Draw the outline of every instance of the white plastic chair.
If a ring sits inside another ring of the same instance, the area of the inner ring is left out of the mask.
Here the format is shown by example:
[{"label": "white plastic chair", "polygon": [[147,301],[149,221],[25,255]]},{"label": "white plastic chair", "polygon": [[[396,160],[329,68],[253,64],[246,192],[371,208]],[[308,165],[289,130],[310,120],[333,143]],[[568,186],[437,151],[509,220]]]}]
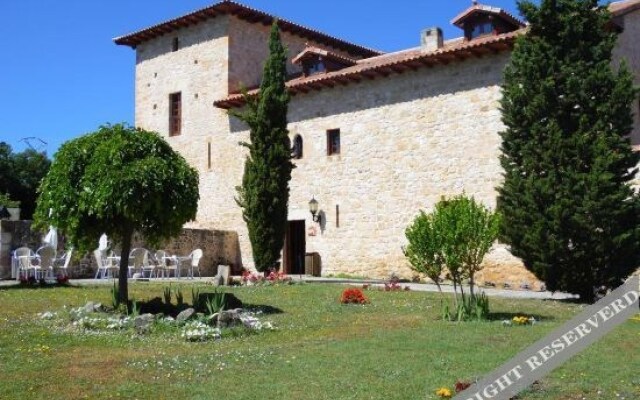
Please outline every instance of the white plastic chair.
[{"label": "white plastic chair", "polygon": [[145,271],[149,273],[149,277],[152,277],[155,273],[155,265],[149,262],[149,251],[143,248],[134,248],[130,253],[130,259],[133,258],[133,265],[129,265],[129,276],[132,277],[132,271],[140,271],[140,272],[144,278]]},{"label": "white plastic chair", "polygon": [[71,247],[64,255],[64,261],[63,265],[57,267],[58,270],[63,272],[61,276],[65,277],[69,277],[68,270],[72,254],[73,252],[73,247]]},{"label": "white plastic chair", "polygon": [[31,268],[34,270],[34,275],[36,279],[45,279],[46,277],[53,278],[53,266],[56,254],[56,250],[52,247],[47,245],[39,248],[36,252],[36,255],[39,260],[39,264],[32,264]]},{"label": "white plastic chair", "polygon": [[203,251],[200,249],[195,249],[197,250],[193,250],[189,256],[191,260],[190,265],[190,277],[194,279],[194,269],[197,269],[199,277],[201,277],[199,266],[200,259],[201,259],[203,255]]},{"label": "white plastic chair", "polygon": [[96,263],[98,267],[96,273],[95,278],[96,280],[100,276],[101,279],[115,277],[118,267],[110,263],[104,256],[103,252],[97,248],[93,253]]},{"label": "white plastic chair", "polygon": [[36,256],[30,248],[26,247],[20,247],[14,251],[14,258],[16,259],[18,271],[17,276],[18,280],[23,277],[28,278],[29,276],[29,272],[34,265],[34,261],[36,258]]}]

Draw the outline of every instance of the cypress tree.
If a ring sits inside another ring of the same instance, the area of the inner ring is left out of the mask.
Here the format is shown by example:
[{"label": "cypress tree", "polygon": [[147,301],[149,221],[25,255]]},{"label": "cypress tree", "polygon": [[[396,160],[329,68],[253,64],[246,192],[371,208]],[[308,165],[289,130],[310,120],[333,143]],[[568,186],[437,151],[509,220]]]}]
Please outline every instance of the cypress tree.
[{"label": "cypress tree", "polygon": [[254,99],[247,96],[247,108],[245,112],[235,114],[250,127],[250,143],[240,143],[249,149],[249,153],[245,163],[242,185],[237,188],[238,194],[236,201],[242,209],[243,218],[247,225],[255,266],[258,271],[267,271],[275,266],[283,247],[287,219],[289,192],[289,184],[292,168],[290,143],[287,127],[287,113],[290,97],[285,86],[287,74],[286,70],[287,52],[280,39],[277,21],[272,26],[269,41],[269,55],[265,63],[259,96]]},{"label": "cypress tree", "polygon": [[503,123],[501,164],[504,170],[504,184],[499,189],[498,208],[503,216],[501,239],[511,246],[512,253],[521,258],[526,266],[553,291],[561,290],[579,294],[582,301],[593,302],[596,287],[615,288],[639,265],[640,251],[638,229],[640,201],[630,186],[640,156],[632,151],[629,139],[633,121],[630,107],[636,96],[631,74],[623,63],[617,71],[612,70],[612,53],[617,36],[610,26],[611,16],[605,7],[598,7],[597,0],[542,0],[539,7],[526,0],[517,3],[521,12],[531,24],[527,34],[518,39],[505,73],[501,106]]}]

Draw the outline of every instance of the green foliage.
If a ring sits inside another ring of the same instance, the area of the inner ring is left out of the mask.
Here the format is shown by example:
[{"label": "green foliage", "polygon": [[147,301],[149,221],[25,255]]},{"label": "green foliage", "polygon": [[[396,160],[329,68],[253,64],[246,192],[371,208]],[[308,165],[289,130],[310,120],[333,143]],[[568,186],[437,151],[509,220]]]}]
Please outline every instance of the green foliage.
[{"label": "green foliage", "polygon": [[440,278],[445,267],[445,263],[440,251],[442,248],[442,237],[435,231],[433,221],[434,214],[427,214],[421,210],[420,214],[415,218],[413,222],[405,231],[405,235],[409,243],[403,250],[413,270],[419,273],[425,274],[429,278],[434,281],[440,291]]},{"label": "green foliage", "polygon": [[118,287],[114,281],[113,287],[111,288],[110,295],[111,299],[112,307],[114,310],[118,310],[121,304],[120,299]]},{"label": "green foliage", "polygon": [[5,206],[9,208],[19,207],[20,206],[20,202],[19,201],[11,200],[9,195],[7,192],[6,194],[0,193],[0,206]]},{"label": "green foliage", "polygon": [[474,294],[462,295],[462,301],[459,302],[451,309],[448,302],[443,302],[442,308],[443,310],[442,314],[443,320],[459,322],[464,321],[480,321],[487,320],[489,316],[489,299],[484,292],[479,295]]},{"label": "green foliage", "polygon": [[287,111],[290,98],[285,86],[287,75],[286,67],[287,53],[281,42],[276,20],[272,27],[269,42],[269,56],[265,62],[259,98],[253,99],[247,96],[247,111],[233,114],[248,125],[250,130],[250,143],[240,143],[250,151],[245,163],[242,185],[237,187],[238,195],[236,200],[243,213],[243,218],[247,225],[256,270],[263,272],[273,268],[279,258],[283,246],[287,217],[289,193],[289,184],[292,168],[290,143],[287,127]]},{"label": "green foliage", "polygon": [[196,287],[192,287],[191,290],[192,305],[194,309],[199,310],[203,308],[201,301],[200,292],[199,288]]},{"label": "green foliage", "polygon": [[500,221],[499,215],[492,212],[474,200],[462,194],[451,199],[443,199],[436,204],[432,213],[428,214],[422,211],[415,219],[405,232],[409,244],[404,248],[404,252],[415,271],[425,274],[437,283],[442,273],[446,268],[454,283],[454,287],[459,288],[463,294],[462,283],[463,279],[468,278],[473,292],[474,280],[475,273],[482,269],[481,264],[484,257],[497,237]]},{"label": "green foliage", "polygon": [[225,308],[226,300],[226,293],[222,292],[218,292],[216,288],[213,294],[206,297],[205,304],[209,315],[212,315],[221,311]]},{"label": "green foliage", "polygon": [[512,253],[521,258],[526,266],[553,291],[561,290],[579,294],[583,301],[590,302],[594,299],[594,288],[601,286],[616,287],[640,264],[640,199],[630,187],[640,155],[632,151],[628,137],[633,123],[631,107],[636,97],[632,75],[623,63],[617,72],[612,71],[611,58],[617,34],[607,26],[612,18],[605,7],[597,7],[596,0],[542,0],[539,6],[527,1],[520,2],[521,11],[531,24],[528,34],[519,38],[505,73],[501,105],[503,122],[501,162],[506,180],[499,189],[498,208],[505,220],[501,230],[501,239],[511,246]]},{"label": "green foliage", "polygon": [[4,203],[6,199],[0,198],[0,205],[5,205],[9,207],[21,207],[21,219],[31,219],[36,206],[37,190],[42,180],[49,170],[51,163],[44,152],[38,152],[32,149],[28,149],[18,153],[13,153],[11,146],[4,142],[0,142],[0,193],[6,193],[11,201],[10,205]]},{"label": "green foliage", "polygon": [[164,287],[163,292],[164,303],[167,305],[171,305],[172,291],[170,284],[167,288],[167,286]]},{"label": "green foliage", "polygon": [[[123,254],[128,254],[131,246],[131,238],[134,231],[140,232],[151,245],[178,234],[184,223],[195,218],[199,196],[197,172],[156,133],[119,124],[102,126],[95,132],[67,142],[57,152],[50,170],[42,183],[35,216],[36,225],[42,228],[52,225],[57,227],[67,238],[73,246],[83,252],[93,249],[102,233],[106,233],[113,241],[120,242]],[[122,256],[119,278],[119,293],[121,302],[126,303],[128,294],[127,287],[128,258]]]},{"label": "green foliage", "polygon": [[182,306],[184,303],[184,298],[183,293],[180,287],[178,287],[175,291],[176,302],[177,302],[178,307]]}]

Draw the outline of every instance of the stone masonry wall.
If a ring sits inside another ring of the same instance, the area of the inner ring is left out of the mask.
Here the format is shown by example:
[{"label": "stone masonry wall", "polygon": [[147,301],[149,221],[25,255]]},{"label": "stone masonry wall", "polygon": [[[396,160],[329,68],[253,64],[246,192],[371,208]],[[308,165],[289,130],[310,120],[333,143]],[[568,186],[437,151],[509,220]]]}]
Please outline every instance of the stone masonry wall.
[{"label": "stone masonry wall", "polygon": [[41,243],[42,233],[32,231],[31,228],[32,221],[23,220],[19,221],[14,221],[0,220],[0,279],[7,279],[11,278],[11,262],[12,252],[16,249],[23,246],[28,247],[35,251],[40,247]]},{"label": "stone masonry wall", "polygon": [[[508,61],[509,53],[494,55],[406,73],[292,97],[289,116],[291,137],[299,133],[304,139],[304,159],[297,160],[291,184],[290,220],[305,220],[307,228],[314,226],[308,211],[308,201],[313,195],[319,201],[323,220],[317,235],[307,237],[307,251],[318,251],[322,257],[323,275],[341,273],[382,277],[394,272],[408,277],[411,273],[400,250],[405,243],[404,230],[421,208],[429,211],[440,198],[465,192],[491,207],[495,207],[496,187],[501,183],[501,170],[498,160],[501,124],[498,106],[503,69]],[[181,135],[167,139],[200,173],[200,199],[197,219],[186,228],[237,231],[239,244],[239,260],[244,266],[252,267],[252,258],[246,228],[234,199],[242,176],[245,152],[237,143],[248,138],[246,128],[224,111],[211,106],[214,100],[225,97],[233,85],[240,80],[249,87],[264,54],[259,48],[266,39],[268,28],[224,16],[179,31],[181,50],[169,52],[172,34],[139,46],[136,73],[136,125],[166,134],[168,130],[168,95],[176,91],[183,92],[183,129]],[[486,259],[488,280],[511,279],[511,285],[534,280],[504,246],[498,246]],[[328,129],[341,129],[341,155],[326,156],[326,133]],[[625,52],[633,43],[632,37],[623,36],[619,49]],[[284,39],[291,49],[302,48],[304,41]],[[340,210],[340,226],[336,228],[336,205]],[[632,22],[635,26],[627,32],[632,35],[640,22]],[[637,71],[640,66],[633,60],[630,65]],[[504,270],[516,271],[504,278]],[[627,18],[638,18],[634,12]]]},{"label": "stone masonry wall", "polygon": [[[268,42],[271,26],[267,25],[251,23],[237,18],[231,18],[229,25],[229,92],[236,92],[242,88],[252,88],[260,85],[263,68],[263,64],[268,55]],[[360,57],[324,44],[319,44],[307,38],[302,38],[286,32],[281,32],[281,39],[287,48],[289,61],[297,55],[305,48],[307,44],[320,47],[348,57],[359,59]],[[287,66],[289,74],[303,73],[301,66],[289,62]]]},{"label": "stone masonry wall", "polygon": [[[235,232],[194,229],[184,229],[177,237],[161,244],[158,248],[168,251],[171,255],[187,256],[194,250],[199,248],[203,250],[203,257],[199,262],[200,272],[203,277],[216,275],[218,265],[228,265],[232,267],[232,272],[239,274],[239,248],[237,235]],[[92,278],[96,275],[97,266],[92,253],[88,253],[83,255],[74,257],[69,273],[71,278]],[[149,246],[143,239],[136,235],[132,242],[132,249],[138,247],[145,248],[154,253],[155,247]],[[182,276],[186,276],[185,272],[186,264],[183,268]]]}]

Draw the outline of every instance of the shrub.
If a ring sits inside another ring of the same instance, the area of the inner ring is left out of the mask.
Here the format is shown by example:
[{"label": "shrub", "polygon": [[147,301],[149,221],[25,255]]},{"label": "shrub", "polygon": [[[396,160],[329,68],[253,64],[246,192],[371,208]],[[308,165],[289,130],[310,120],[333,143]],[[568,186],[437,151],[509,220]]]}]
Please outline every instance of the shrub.
[{"label": "shrub", "polygon": [[366,304],[370,302],[360,289],[354,288],[349,288],[344,290],[341,296],[340,302],[343,304]]}]

